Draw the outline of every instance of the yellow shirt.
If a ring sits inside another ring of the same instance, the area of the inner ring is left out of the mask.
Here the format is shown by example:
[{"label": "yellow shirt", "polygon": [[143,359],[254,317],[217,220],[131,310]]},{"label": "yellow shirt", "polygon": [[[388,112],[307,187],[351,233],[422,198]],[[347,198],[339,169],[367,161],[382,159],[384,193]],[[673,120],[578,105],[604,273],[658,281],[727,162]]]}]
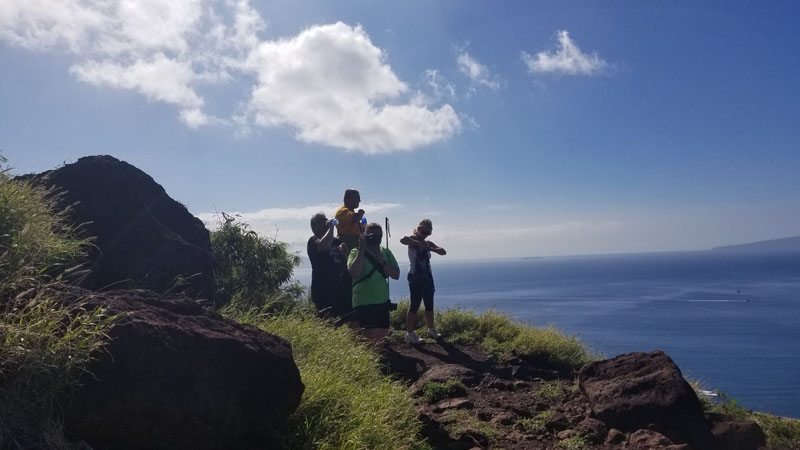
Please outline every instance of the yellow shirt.
[{"label": "yellow shirt", "polygon": [[358,237],[362,234],[361,225],[355,221],[355,212],[345,206],[341,206],[335,213],[335,217],[338,222],[336,226],[337,228],[338,236],[354,236]]}]

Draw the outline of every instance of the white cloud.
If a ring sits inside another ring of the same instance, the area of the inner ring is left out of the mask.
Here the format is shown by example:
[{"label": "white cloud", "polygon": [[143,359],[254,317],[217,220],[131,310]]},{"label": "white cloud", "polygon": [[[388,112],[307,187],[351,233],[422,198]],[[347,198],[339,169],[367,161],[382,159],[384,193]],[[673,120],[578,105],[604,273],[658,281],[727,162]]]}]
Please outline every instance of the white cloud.
[{"label": "white cloud", "polygon": [[530,73],[551,73],[573,75],[597,75],[603,73],[609,68],[609,64],[595,53],[587,54],[582,52],[570,37],[567,31],[562,30],[557,33],[558,49],[554,52],[542,51],[533,56],[523,51],[521,55]]},{"label": "white cloud", "polygon": [[425,82],[431,90],[435,99],[456,99],[456,91],[454,85],[449,82],[438,70],[430,69],[426,69],[424,76]]},{"label": "white cloud", "polygon": [[166,102],[190,108],[202,107],[203,101],[190,86],[195,75],[188,63],[170,58],[162,54],[156,54],[149,60],[138,60],[127,66],[108,60],[100,62],[91,61],[81,64],[74,65],[70,70],[79,80],[96,85],[103,85],[137,91],[151,100]]},{"label": "white cloud", "polygon": [[461,52],[457,58],[458,69],[464,74],[475,84],[484,86],[494,90],[500,89],[500,84],[491,73],[487,66],[481,64],[467,52]]},{"label": "white cloud", "polygon": [[418,98],[403,99],[410,91],[386,63],[384,53],[373,45],[365,31],[360,26],[352,27],[341,22],[331,25],[313,26],[292,38],[265,42],[252,52],[248,62],[250,68],[258,74],[258,86],[253,90],[248,112],[256,124],[267,127],[287,125],[297,130],[297,137],[303,141],[325,144],[366,153],[380,153],[398,150],[410,150],[449,138],[461,130],[461,122],[451,106],[445,105],[433,110]]},{"label": "white cloud", "polygon": [[[67,50],[76,58],[70,71],[78,80],[95,85],[135,91],[150,100],[177,106],[180,120],[192,128],[213,124],[235,124],[243,134],[254,126],[270,127],[283,126],[293,129],[298,140],[367,153],[379,153],[415,149],[450,138],[462,130],[461,120],[450,104],[435,106],[400,80],[387,63],[385,53],[373,44],[363,28],[340,23],[313,26],[292,37],[263,41],[258,35],[267,25],[248,0],[39,0],[35,1],[7,0],[0,2],[0,39],[21,47],[43,51]],[[207,111],[203,90],[210,85],[236,81],[253,82],[254,75],[257,83],[241,93],[244,110],[212,114]]]}]

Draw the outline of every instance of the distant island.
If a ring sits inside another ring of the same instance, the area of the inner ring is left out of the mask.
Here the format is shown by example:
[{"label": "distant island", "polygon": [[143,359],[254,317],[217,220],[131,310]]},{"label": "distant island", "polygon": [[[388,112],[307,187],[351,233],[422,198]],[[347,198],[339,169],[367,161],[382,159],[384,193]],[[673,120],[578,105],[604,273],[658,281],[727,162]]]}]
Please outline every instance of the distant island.
[{"label": "distant island", "polygon": [[760,241],[749,243],[716,247],[712,248],[712,251],[737,252],[779,252],[800,251],[800,236],[795,236],[783,238]]}]

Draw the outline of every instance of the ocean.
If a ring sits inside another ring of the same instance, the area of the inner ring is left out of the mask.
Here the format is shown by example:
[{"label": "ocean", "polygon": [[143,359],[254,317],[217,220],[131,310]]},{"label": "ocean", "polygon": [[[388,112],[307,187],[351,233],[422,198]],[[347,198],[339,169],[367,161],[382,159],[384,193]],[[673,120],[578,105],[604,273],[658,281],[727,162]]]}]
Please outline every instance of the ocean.
[{"label": "ocean", "polygon": [[[434,255],[432,263],[437,288],[435,302],[438,309],[455,306],[481,311],[490,308],[509,313],[515,318],[535,326],[553,325],[570,335],[576,335],[594,351],[609,357],[635,351],[664,350],[678,365],[686,378],[700,381],[709,389],[722,391],[747,408],[800,419],[800,253],[747,254],[707,251],[666,253],[456,261]],[[401,279],[390,284],[392,299],[407,296],[406,267],[401,264]],[[310,268],[300,268],[295,278],[307,285],[310,281]]]}]

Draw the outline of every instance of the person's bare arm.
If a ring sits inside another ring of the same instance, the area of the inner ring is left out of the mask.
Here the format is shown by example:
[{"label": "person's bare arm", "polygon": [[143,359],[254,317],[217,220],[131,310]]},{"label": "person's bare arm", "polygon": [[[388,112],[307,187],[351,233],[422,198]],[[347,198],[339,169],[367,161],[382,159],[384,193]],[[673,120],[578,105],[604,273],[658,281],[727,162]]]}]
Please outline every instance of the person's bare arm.
[{"label": "person's bare arm", "polygon": [[316,246],[318,251],[326,250],[330,248],[334,238],[334,234],[333,232],[334,226],[330,220],[328,223],[328,228],[325,234],[321,238],[317,239]]},{"label": "person's bare arm", "polygon": [[424,250],[428,250],[428,243],[423,239],[418,238],[415,236],[405,236],[400,240],[401,244],[413,246],[419,249]]},{"label": "person's bare arm", "polygon": [[365,256],[364,255],[366,251],[365,246],[366,242],[363,236],[359,240],[359,244],[356,256],[352,262],[348,266],[348,271],[350,275],[353,280],[358,280],[362,273]]},{"label": "person's bare arm", "polygon": [[438,246],[434,243],[430,241],[427,241],[428,247],[430,251],[436,253],[440,255],[446,255],[446,250],[443,248]]}]

